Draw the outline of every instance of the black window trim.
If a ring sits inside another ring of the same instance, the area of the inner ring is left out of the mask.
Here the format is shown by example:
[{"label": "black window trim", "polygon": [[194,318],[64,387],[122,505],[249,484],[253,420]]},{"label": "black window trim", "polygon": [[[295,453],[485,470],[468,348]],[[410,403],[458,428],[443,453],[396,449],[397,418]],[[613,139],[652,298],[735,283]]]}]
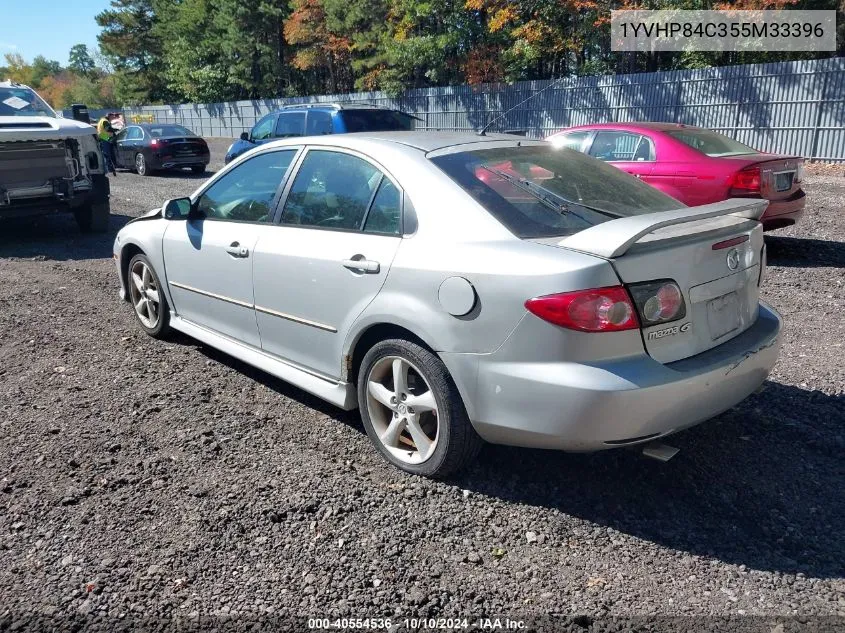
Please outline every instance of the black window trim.
[{"label": "black window trim", "polygon": [[[286,183],[281,196],[277,203],[272,224],[276,226],[306,230],[331,231],[342,233],[352,233],[399,238],[405,238],[406,193],[392,174],[374,159],[367,155],[357,151],[342,147],[325,145],[306,145],[292,166],[294,169],[293,173],[286,174]],[[290,224],[282,224],[281,219],[283,210],[293,184],[301,166],[310,151],[330,151],[347,154],[361,159],[369,163],[381,173],[379,183],[371,195],[360,230],[332,227],[324,227]],[[400,194],[400,233],[392,233],[369,231],[364,231],[365,224],[376,195],[385,177],[389,179]]]},{"label": "black window trim", "polygon": [[[270,203],[270,220],[263,222],[247,220],[240,220],[211,217],[197,217],[196,220],[265,226],[273,226],[276,220],[278,203],[280,197],[291,177],[292,171],[303,151],[304,145],[287,146],[267,148],[256,151],[245,161],[238,163],[238,166],[244,165],[262,155],[279,152],[295,150],[295,154],[282,178]],[[205,186],[192,199],[192,206],[196,205],[205,193],[217,182],[235,169],[224,169],[217,173],[213,178],[206,182]]]}]

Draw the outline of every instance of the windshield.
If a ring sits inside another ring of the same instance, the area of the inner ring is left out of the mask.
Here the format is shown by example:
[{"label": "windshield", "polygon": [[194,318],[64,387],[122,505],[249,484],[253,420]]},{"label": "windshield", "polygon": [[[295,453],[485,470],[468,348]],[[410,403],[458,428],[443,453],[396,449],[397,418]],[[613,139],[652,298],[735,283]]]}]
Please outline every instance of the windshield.
[{"label": "windshield", "polygon": [[153,138],[180,136],[194,136],[194,133],[182,126],[176,125],[162,125],[148,128],[148,131]]},{"label": "windshield", "polygon": [[733,139],[713,131],[702,129],[682,129],[680,130],[668,130],[667,134],[688,146],[710,157],[719,157],[756,154],[760,152]]},{"label": "windshield", "polygon": [[463,152],[436,157],[432,161],[517,236],[523,239],[566,236],[611,219],[682,208],[683,204],[612,166],[572,150],[546,145],[516,146]]},{"label": "windshield", "polygon": [[55,112],[32,90],[28,88],[16,87],[0,87],[0,116],[39,116],[56,117]]},{"label": "windshield", "polygon": [[411,116],[397,111],[376,109],[370,110],[342,110],[342,116],[347,133],[374,131],[405,131],[413,129],[414,120]]}]

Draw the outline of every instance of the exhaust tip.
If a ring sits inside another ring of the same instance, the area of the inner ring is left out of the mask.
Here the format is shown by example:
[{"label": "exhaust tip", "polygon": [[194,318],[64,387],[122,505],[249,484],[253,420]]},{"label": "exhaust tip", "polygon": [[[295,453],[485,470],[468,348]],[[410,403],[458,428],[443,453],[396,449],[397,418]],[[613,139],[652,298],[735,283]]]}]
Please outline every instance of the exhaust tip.
[{"label": "exhaust tip", "polygon": [[667,462],[677,454],[680,449],[669,445],[657,442],[653,442],[644,446],[642,453],[644,456],[652,458],[662,462]]}]

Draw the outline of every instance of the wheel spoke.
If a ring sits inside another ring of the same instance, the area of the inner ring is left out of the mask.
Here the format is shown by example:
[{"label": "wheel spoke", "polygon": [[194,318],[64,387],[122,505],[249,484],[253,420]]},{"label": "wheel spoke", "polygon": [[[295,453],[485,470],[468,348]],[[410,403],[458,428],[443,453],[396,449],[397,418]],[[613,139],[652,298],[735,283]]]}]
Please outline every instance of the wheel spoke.
[{"label": "wheel spoke", "polygon": [[139,292],[143,292],[143,282],[141,278],[137,273],[133,272],[132,275],[132,279],[133,283]]},{"label": "wheel spoke", "polygon": [[146,302],[147,313],[150,320],[155,320],[156,316],[156,304],[152,302],[149,298]]},{"label": "wheel spoke", "polygon": [[394,448],[398,447],[399,441],[399,437],[407,422],[405,418],[398,417],[394,417],[385,431],[381,434],[380,438],[384,445],[390,447]]},{"label": "wheel spoke", "polygon": [[403,394],[407,394],[408,371],[409,367],[408,363],[399,358],[397,358],[393,361],[392,366],[394,389],[394,394],[398,402]]},{"label": "wheel spoke", "polygon": [[408,419],[406,427],[410,434],[417,450],[421,458],[425,458],[432,447],[433,442],[424,432],[419,423],[419,419],[415,416],[412,416]]},{"label": "wheel spoke", "polygon": [[142,279],[144,287],[145,288],[149,287],[150,279],[150,271],[148,267],[144,265],[143,270]]},{"label": "wheel spoke", "polygon": [[429,388],[429,390],[419,395],[409,395],[406,401],[406,404],[414,409],[416,413],[428,411],[437,411],[437,405],[433,393]]},{"label": "wheel spoke", "polygon": [[146,304],[146,298],[142,295],[141,297],[135,305],[136,312],[140,315],[142,314],[142,309],[145,308]]},{"label": "wheel spoke", "polygon": [[390,401],[393,395],[386,387],[375,381],[369,381],[368,386],[368,390],[372,397],[385,406],[391,409],[394,409],[396,405]]},{"label": "wheel spoke", "polygon": [[154,303],[156,304],[160,303],[159,295],[157,290],[153,289],[148,289],[146,292],[147,297]]}]

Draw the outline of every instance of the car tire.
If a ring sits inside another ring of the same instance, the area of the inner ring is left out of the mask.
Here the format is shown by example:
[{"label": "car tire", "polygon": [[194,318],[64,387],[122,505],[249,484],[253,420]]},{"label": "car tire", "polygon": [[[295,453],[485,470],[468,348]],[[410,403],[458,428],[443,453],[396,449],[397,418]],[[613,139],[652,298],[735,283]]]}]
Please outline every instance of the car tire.
[{"label": "car tire", "polygon": [[[437,479],[448,477],[473,462],[483,443],[473,428],[458,390],[441,359],[431,351],[413,342],[402,339],[388,339],[375,344],[363,358],[358,376],[357,392],[361,417],[368,436],[380,453],[391,463],[409,473]],[[395,368],[408,366],[397,387],[393,372]],[[396,402],[388,405],[386,397],[400,392],[401,397],[391,397]],[[419,446],[428,446],[424,454]],[[389,390],[385,385],[394,385]],[[418,404],[416,412],[412,406]],[[404,425],[399,432],[394,431]]]},{"label": "car tire", "polygon": [[[154,338],[161,339],[166,337],[170,332],[169,320],[170,312],[166,297],[156,272],[148,258],[142,254],[137,254],[130,260],[127,271],[127,278],[128,296],[138,323],[147,334]],[[155,301],[149,290],[154,291]],[[150,307],[150,303],[156,304],[155,308]]]},{"label": "car tire", "polygon": [[192,166],[190,171],[194,174],[201,174],[205,173],[206,169],[206,166],[202,165],[197,165],[199,166]]},{"label": "car tire", "polygon": [[74,211],[74,217],[81,231],[85,233],[101,233],[107,231],[109,227],[110,211],[110,206],[108,202],[97,202],[87,204]]},{"label": "car tire", "polygon": [[142,152],[137,152],[134,158],[134,167],[136,172],[141,176],[147,176],[151,175],[151,170],[147,164],[146,158],[144,156]]}]

